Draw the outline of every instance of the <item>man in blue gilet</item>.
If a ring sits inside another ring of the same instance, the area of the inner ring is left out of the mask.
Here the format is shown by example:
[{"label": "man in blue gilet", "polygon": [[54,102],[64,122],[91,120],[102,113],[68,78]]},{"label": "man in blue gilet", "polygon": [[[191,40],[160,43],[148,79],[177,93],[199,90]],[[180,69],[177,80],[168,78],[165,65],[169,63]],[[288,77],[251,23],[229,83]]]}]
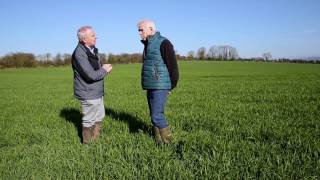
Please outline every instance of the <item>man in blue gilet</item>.
[{"label": "man in blue gilet", "polygon": [[151,120],[153,125],[155,136],[155,140],[157,144],[165,143],[166,145],[172,141],[172,133],[165,118],[164,113],[165,106],[167,99],[168,95],[176,86],[179,79],[179,75],[178,66],[173,46],[170,41],[166,38],[160,35],[160,31],[156,31],[156,27],[154,22],[149,20],[143,20],[138,23],[138,29],[141,41],[144,45],[143,58],[143,64],[142,68],[141,77],[142,88],[147,91],[147,99],[150,112]]}]

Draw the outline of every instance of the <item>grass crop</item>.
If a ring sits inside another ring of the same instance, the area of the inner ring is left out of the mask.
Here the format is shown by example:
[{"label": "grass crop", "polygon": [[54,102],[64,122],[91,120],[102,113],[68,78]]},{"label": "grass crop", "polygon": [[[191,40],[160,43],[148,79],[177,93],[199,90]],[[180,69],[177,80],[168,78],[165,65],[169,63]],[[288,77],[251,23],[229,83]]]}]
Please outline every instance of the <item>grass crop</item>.
[{"label": "grass crop", "polygon": [[105,80],[105,102],[106,116],[104,120],[101,137],[97,142],[87,146],[80,144],[81,128],[80,104],[73,96],[73,75],[71,67],[56,68],[12,69],[0,70],[0,179],[151,179],[320,179],[320,65],[304,64],[237,62],[191,62],[179,62],[180,78],[178,86],[170,95],[166,109],[166,116],[174,135],[174,142],[169,145],[156,146],[152,136],[152,131],[146,99],[146,93],[140,88],[140,64],[114,65],[113,71]]}]

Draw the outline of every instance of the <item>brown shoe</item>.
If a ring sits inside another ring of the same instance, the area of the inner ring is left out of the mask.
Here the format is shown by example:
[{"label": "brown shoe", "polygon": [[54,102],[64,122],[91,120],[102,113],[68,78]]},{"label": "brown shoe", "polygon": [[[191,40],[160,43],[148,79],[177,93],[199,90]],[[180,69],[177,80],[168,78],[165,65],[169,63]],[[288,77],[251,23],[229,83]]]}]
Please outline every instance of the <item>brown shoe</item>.
[{"label": "brown shoe", "polygon": [[82,141],[84,145],[85,144],[91,143],[90,142],[92,139],[92,127],[86,127],[82,126],[82,139],[83,137]]},{"label": "brown shoe", "polygon": [[153,126],[155,139],[156,144],[161,144],[162,142],[162,141],[159,129],[157,127]]},{"label": "brown shoe", "polygon": [[167,144],[171,143],[172,139],[173,139],[171,129],[170,131],[169,127],[164,128],[160,129],[159,130],[160,134],[163,142],[166,144]]},{"label": "brown shoe", "polygon": [[101,127],[101,122],[96,122],[94,126],[93,127],[93,140],[97,140],[99,136]]}]

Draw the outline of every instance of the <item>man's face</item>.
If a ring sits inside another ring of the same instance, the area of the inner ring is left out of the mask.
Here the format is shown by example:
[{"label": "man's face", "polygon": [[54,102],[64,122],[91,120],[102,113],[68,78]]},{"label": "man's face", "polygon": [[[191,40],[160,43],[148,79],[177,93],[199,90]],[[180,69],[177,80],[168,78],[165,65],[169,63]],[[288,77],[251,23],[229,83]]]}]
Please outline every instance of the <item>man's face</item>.
[{"label": "man's face", "polygon": [[96,34],[92,29],[88,29],[87,32],[87,34],[84,40],[85,45],[90,46],[88,47],[92,47],[96,45]]},{"label": "man's face", "polygon": [[141,23],[143,24],[140,24],[138,29],[140,37],[142,40],[146,40],[149,35],[153,35],[153,31],[151,27],[147,26],[149,25],[145,23]]}]

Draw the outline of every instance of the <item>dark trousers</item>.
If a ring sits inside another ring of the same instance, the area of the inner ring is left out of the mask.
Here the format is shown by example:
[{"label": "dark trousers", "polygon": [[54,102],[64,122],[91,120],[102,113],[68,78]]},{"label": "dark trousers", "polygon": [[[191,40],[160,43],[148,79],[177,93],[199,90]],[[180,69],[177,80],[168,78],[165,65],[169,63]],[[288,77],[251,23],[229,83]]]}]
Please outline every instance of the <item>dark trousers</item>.
[{"label": "dark trousers", "polygon": [[165,118],[164,114],[164,110],[167,100],[167,98],[169,90],[147,90],[147,97],[150,114],[151,118],[152,124],[160,129],[168,127],[168,124]]}]

